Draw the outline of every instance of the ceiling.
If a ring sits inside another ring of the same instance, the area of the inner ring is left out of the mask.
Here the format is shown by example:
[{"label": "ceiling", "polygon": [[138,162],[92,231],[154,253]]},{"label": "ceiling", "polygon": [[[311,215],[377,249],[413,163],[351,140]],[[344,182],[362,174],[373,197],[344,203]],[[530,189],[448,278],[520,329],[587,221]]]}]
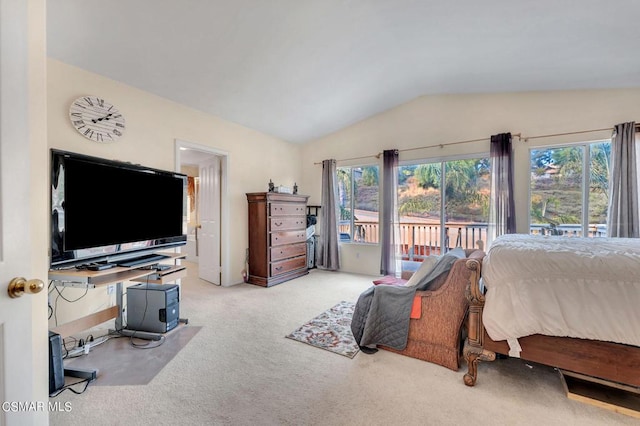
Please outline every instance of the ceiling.
[{"label": "ceiling", "polygon": [[436,94],[640,87],[640,0],[438,0],[49,0],[47,7],[48,56],[290,142],[303,143],[327,135],[373,115],[423,95]]}]

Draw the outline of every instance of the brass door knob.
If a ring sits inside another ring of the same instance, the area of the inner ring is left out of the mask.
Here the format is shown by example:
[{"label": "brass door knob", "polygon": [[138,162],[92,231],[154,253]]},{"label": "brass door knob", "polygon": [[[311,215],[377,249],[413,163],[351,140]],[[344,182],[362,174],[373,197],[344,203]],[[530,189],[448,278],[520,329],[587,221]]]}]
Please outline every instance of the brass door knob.
[{"label": "brass door knob", "polygon": [[8,287],[8,293],[11,298],[16,298],[21,296],[25,293],[32,294],[40,293],[39,292],[44,289],[44,282],[38,279],[27,280],[21,277],[19,277],[11,280]]}]

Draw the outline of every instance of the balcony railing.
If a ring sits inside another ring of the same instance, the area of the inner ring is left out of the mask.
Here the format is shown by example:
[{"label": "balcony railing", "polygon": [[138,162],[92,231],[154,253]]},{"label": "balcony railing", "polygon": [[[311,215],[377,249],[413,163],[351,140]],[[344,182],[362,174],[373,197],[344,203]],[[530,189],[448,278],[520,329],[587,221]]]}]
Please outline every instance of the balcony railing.
[{"label": "balcony railing", "polygon": [[[399,226],[399,245],[403,260],[416,260],[421,261],[424,257],[434,254],[441,254],[441,247],[445,247],[445,252],[456,247],[461,247],[465,249],[476,248],[485,248],[487,240],[487,223],[465,223],[451,222],[445,224],[444,244],[442,244],[441,228],[439,224],[435,224],[412,222],[402,222]],[[543,223],[530,225],[530,233],[536,235],[560,235],[570,237],[577,237],[582,236],[582,224],[570,224],[556,225]],[[361,243],[379,243],[379,223],[375,221],[354,221],[353,241]],[[602,224],[589,225],[588,237],[607,237],[607,226]],[[349,222],[342,222],[339,226],[342,242],[350,241]]]},{"label": "balcony railing", "polygon": [[[572,237],[578,237],[582,236],[582,224],[563,224],[559,225],[547,224],[531,224],[530,229],[530,233],[536,235],[556,235]],[[598,237],[607,237],[607,224],[590,224],[588,228],[588,233],[587,237],[597,238]]]}]

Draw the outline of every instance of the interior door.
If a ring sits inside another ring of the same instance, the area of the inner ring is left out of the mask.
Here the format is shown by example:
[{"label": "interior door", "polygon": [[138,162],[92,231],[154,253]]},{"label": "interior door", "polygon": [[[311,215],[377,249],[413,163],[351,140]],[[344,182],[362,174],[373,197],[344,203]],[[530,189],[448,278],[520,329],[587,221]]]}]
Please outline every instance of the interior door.
[{"label": "interior door", "polygon": [[[0,146],[2,156],[0,163],[0,183],[3,189],[0,194],[0,269],[0,404],[22,401],[47,401],[46,397],[35,398],[34,380],[35,380],[33,365],[39,361],[35,350],[48,350],[45,333],[42,333],[42,344],[33,346],[33,335],[32,311],[40,309],[44,312],[46,308],[46,302],[39,300],[42,295],[25,294],[16,298],[11,298],[7,290],[13,279],[18,277],[33,278],[28,276],[31,270],[30,258],[29,221],[22,220],[24,212],[29,211],[28,199],[22,195],[29,193],[27,179],[24,184],[12,177],[20,173],[18,164],[25,165],[17,159],[24,158],[28,161],[28,144],[11,143],[4,125],[3,113]],[[23,425],[30,424],[27,412],[4,406],[0,410],[0,425]]]},{"label": "interior door", "polygon": [[[47,173],[41,170],[46,166],[46,98],[45,51],[45,0],[0,0],[0,405],[0,425],[5,426],[38,424],[48,423],[47,353],[46,290],[34,295],[26,294],[16,298],[9,297],[8,286],[15,277],[47,279],[41,275],[47,274],[43,261],[46,257],[47,232],[43,229],[30,233],[31,224],[44,225],[38,218],[46,218],[46,201]],[[28,402],[36,404],[33,410],[26,410],[14,404]]]},{"label": "interior door", "polygon": [[198,235],[199,278],[217,285],[221,285],[221,242],[220,238],[221,232],[221,162],[219,156],[212,156],[211,158],[200,164],[199,176],[200,180],[199,200],[198,204],[199,208],[200,227]]}]

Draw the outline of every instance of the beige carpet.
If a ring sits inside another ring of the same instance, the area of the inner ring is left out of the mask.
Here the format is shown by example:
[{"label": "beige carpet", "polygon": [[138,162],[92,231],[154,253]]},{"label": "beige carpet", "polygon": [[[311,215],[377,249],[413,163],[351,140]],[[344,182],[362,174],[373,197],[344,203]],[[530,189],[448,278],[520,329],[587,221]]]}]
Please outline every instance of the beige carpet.
[{"label": "beige carpet", "polygon": [[284,337],[298,326],[341,300],[356,301],[359,294],[371,285],[371,277],[314,270],[307,276],[269,288],[244,284],[230,288],[217,287],[192,277],[183,280],[182,316],[189,317],[190,325],[203,327],[148,384],[143,386],[90,386],[82,396],[64,392],[55,401],[71,401],[71,412],[53,412],[50,416],[52,425],[279,425],[452,425],[469,424],[492,425],[638,425],[637,419],[567,399],[555,370],[512,359],[480,364],[478,383],[473,389],[463,385],[464,368],[457,372],[429,363],[384,351],[371,355],[359,353],[352,360]]}]

